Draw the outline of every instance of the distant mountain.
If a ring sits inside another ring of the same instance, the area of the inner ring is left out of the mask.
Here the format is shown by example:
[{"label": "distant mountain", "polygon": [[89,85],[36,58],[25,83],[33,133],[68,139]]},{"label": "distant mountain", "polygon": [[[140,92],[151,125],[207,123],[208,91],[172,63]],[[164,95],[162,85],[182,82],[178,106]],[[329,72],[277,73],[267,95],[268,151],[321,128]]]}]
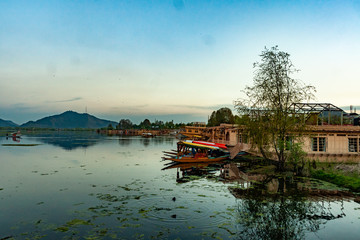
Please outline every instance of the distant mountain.
[{"label": "distant mountain", "polygon": [[11,121],[7,120],[0,119],[0,127],[18,127],[19,125]]},{"label": "distant mountain", "polygon": [[21,125],[21,127],[27,127],[50,128],[100,128],[107,127],[110,123],[114,128],[117,124],[117,122],[106,120],[100,119],[86,113],[81,114],[73,111],[66,111],[64,113],[43,118],[36,121],[30,121],[26,123]]}]

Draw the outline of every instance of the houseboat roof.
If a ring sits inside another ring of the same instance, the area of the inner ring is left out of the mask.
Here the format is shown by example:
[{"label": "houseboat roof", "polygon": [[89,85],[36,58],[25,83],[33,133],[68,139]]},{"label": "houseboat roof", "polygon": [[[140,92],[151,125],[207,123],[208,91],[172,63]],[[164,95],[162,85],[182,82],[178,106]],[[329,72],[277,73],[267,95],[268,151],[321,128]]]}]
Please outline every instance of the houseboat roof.
[{"label": "houseboat roof", "polygon": [[344,125],[308,125],[306,129],[306,131],[311,132],[338,133],[360,133],[360,126]]}]

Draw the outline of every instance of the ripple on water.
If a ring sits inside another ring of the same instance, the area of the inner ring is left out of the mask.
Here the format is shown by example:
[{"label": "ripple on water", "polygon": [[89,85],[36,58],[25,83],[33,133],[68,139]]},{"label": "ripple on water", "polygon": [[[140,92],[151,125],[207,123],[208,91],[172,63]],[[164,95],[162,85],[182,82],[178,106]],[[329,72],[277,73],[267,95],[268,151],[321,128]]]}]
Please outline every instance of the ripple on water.
[{"label": "ripple on water", "polygon": [[220,204],[205,197],[199,201],[199,197],[184,197],[167,194],[168,195],[148,195],[140,198],[132,208],[135,211],[144,218],[144,220],[151,222],[151,224],[164,225],[168,225],[167,228],[180,223],[186,224],[189,226],[195,225],[198,231],[201,227],[204,230],[219,226],[227,222],[229,218],[225,218],[226,214],[221,214],[218,210]]}]

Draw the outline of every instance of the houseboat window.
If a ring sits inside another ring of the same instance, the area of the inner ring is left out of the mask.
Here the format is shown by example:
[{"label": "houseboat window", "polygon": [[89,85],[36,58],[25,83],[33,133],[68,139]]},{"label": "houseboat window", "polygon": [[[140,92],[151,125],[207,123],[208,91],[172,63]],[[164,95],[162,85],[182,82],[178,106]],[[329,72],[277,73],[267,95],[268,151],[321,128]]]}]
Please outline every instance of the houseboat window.
[{"label": "houseboat window", "polygon": [[349,152],[358,152],[358,138],[349,138],[348,141],[348,146]]},{"label": "houseboat window", "polygon": [[326,138],[322,137],[313,137],[312,139],[311,137],[312,147],[312,151],[314,151],[325,152],[326,150]]},{"label": "houseboat window", "polygon": [[312,151],[317,151],[318,147],[318,138],[314,138],[313,136],[312,141]]},{"label": "houseboat window", "polygon": [[323,137],[319,137],[319,150],[317,151],[321,151],[325,152],[326,150],[325,142],[325,138]]}]

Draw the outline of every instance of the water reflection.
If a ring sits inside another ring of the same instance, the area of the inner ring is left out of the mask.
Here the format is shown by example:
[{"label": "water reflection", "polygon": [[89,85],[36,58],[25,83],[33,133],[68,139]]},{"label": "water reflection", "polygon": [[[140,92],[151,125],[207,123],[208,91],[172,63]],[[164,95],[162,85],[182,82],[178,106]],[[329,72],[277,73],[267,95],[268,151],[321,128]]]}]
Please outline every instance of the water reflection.
[{"label": "water reflection", "polygon": [[153,139],[138,137],[140,136],[112,136],[102,135],[95,132],[87,131],[78,131],[80,132],[72,131],[50,131],[48,132],[28,132],[24,134],[24,138],[14,137],[4,137],[4,140],[10,141],[11,140],[18,143],[21,141],[29,142],[33,141],[42,143],[43,144],[49,144],[54,146],[59,147],[65,150],[70,151],[80,148],[85,149],[96,145],[105,140],[114,140],[118,139],[119,145],[124,146],[130,146],[133,141],[138,141],[145,147],[152,145],[163,145],[165,144],[172,145],[176,138],[170,136],[151,138]]},{"label": "water reflection", "polygon": [[[177,182],[182,183],[197,180],[201,178],[211,178],[225,183],[236,182],[237,186],[232,186],[228,188],[231,193],[237,200],[236,216],[237,222],[237,235],[238,239],[306,239],[312,234],[316,236],[317,232],[325,228],[323,227],[331,221],[345,218],[346,214],[344,210],[344,201],[352,201],[356,197],[353,193],[343,190],[337,188],[324,182],[312,179],[288,177],[281,177],[267,176],[263,174],[249,174],[239,169],[244,169],[244,163],[199,163],[197,164],[190,163],[186,164],[178,164],[166,166],[163,170],[177,168]],[[356,236],[349,233],[347,236],[356,238]]]},{"label": "water reflection", "polygon": [[174,137],[170,136],[159,136],[151,138],[147,138],[139,136],[120,136],[119,139],[119,145],[123,146],[127,146],[131,145],[134,141],[137,141],[141,143],[144,147],[148,147],[154,145],[170,145],[172,146],[176,140]]},{"label": "water reflection", "polygon": [[20,139],[22,138],[18,137],[8,137],[7,135],[6,140],[12,140],[12,141],[20,143]]},{"label": "water reflection", "polygon": [[[68,151],[46,140],[42,146],[31,148],[16,148],[0,146],[1,155],[0,182],[0,239],[13,236],[13,239],[117,239],[230,239],[309,238],[309,233],[315,232],[313,239],[318,235],[320,239],[326,239],[327,233],[336,238],[344,236],[348,239],[358,239],[358,205],[338,190],[322,189],[313,186],[321,184],[312,180],[284,178],[273,178],[258,174],[251,174],[246,163],[240,162],[231,162],[166,165],[160,161],[162,150],[176,147],[176,139],[171,137],[158,137],[149,139],[145,148],[143,138],[135,136],[105,136],[89,133],[81,133],[67,136],[54,136],[54,141],[61,139],[82,139],[93,140],[85,155],[80,151]],[[27,143],[43,139],[51,138],[51,135],[26,135],[20,141]],[[330,224],[334,222],[340,226],[348,226],[346,234],[339,234]],[[4,136],[0,141],[6,141]]]},{"label": "water reflection", "polygon": [[[334,214],[329,209],[319,202],[304,201],[303,199],[296,197],[291,200],[281,196],[277,201],[259,201],[259,199],[244,199],[238,202],[238,214],[239,230],[238,235],[239,239],[305,239],[305,232],[315,232],[319,230],[321,225],[334,218]],[[342,213],[336,216],[338,218],[343,217],[345,213]]]},{"label": "water reflection", "polygon": [[118,142],[119,140],[119,145],[123,146],[127,146],[131,145],[133,139],[131,138],[119,138]]},{"label": "water reflection", "polygon": [[142,144],[146,147],[149,146],[150,142],[150,139],[148,138],[145,138],[141,139]]},{"label": "water reflection", "polygon": [[[38,133],[34,136],[34,140],[42,143],[49,144],[59,147],[66,150],[73,150],[79,148],[83,148],[85,149],[89,147],[93,146],[103,139],[103,136],[99,135],[94,132],[68,132],[61,131],[57,132],[52,132]],[[28,135],[29,138],[33,135]]]},{"label": "water reflection", "polygon": [[178,163],[174,164],[170,163],[165,167],[161,170],[177,169],[177,173],[176,181],[179,183],[183,183],[202,178],[215,178],[216,176],[223,167],[224,163],[218,162],[212,162],[210,163]]}]

